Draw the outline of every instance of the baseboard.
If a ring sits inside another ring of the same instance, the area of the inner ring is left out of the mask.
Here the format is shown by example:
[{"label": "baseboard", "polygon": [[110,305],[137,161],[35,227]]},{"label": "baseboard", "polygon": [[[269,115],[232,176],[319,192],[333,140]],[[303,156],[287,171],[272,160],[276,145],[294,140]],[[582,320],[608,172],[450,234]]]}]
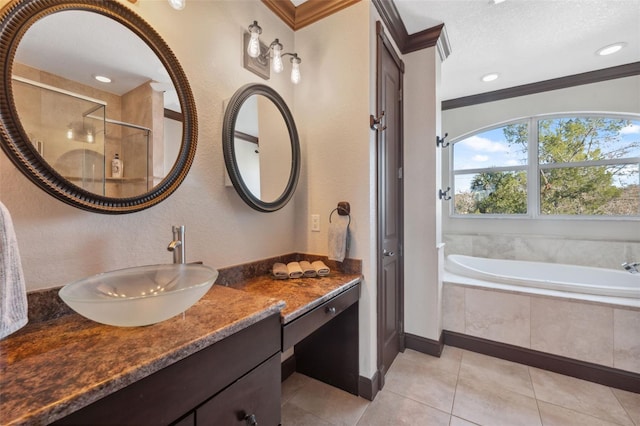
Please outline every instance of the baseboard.
[{"label": "baseboard", "polygon": [[295,354],[281,362],[281,381],[283,382],[296,371],[296,363]]},{"label": "baseboard", "polygon": [[374,400],[379,390],[379,374],[377,371],[371,379],[359,375],[358,391],[359,395],[360,396],[370,401]]},{"label": "baseboard", "polygon": [[444,344],[495,357],[585,380],[640,394],[640,374],[565,357],[472,336],[450,331],[443,331]]},{"label": "baseboard", "polygon": [[440,357],[444,346],[444,335],[443,333],[438,341],[406,333],[405,332],[404,339],[404,344],[407,349],[411,349],[419,352],[437,357]]}]

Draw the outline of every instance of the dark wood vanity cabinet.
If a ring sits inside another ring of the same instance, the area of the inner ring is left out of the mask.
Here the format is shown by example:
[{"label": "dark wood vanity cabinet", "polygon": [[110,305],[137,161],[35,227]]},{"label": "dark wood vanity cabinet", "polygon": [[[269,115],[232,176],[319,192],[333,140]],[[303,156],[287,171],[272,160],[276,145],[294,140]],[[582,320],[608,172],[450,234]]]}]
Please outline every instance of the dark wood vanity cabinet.
[{"label": "dark wood vanity cabinet", "polygon": [[282,351],[294,346],[295,370],[301,373],[356,395],[359,395],[359,311],[360,283],[356,284],[303,315],[283,324],[282,341]]},{"label": "dark wood vanity cabinet", "polygon": [[54,423],[56,425],[176,425],[183,426],[206,425],[248,425],[275,426],[280,423],[280,399],[281,393],[280,374],[280,345],[281,323],[279,314],[274,314],[230,336],[79,410]]}]

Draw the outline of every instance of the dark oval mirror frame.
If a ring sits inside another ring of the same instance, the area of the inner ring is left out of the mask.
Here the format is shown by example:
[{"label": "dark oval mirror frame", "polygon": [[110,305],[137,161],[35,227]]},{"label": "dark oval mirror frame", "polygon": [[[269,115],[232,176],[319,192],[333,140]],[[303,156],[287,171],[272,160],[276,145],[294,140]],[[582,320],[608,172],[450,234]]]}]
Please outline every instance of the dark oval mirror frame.
[{"label": "dark oval mirror frame", "polygon": [[[230,178],[239,195],[250,207],[262,212],[272,212],[280,209],[285,206],[294,194],[298,181],[300,169],[300,149],[298,132],[292,115],[284,99],[271,87],[261,84],[247,84],[236,91],[227,106],[223,126],[223,150],[225,163]],[[246,185],[240,173],[235,153],[235,126],[239,111],[247,99],[254,95],[261,95],[271,100],[281,113],[288,130],[291,147],[291,168],[288,182],[281,195],[274,202],[265,202],[255,196]]]},{"label": "dark oval mirror frame", "polygon": [[[159,34],[144,20],[126,7],[115,1],[71,0],[15,0],[4,6],[1,12],[0,41],[0,57],[5,58],[0,89],[0,145],[10,159],[24,175],[46,192],[65,203],[84,210],[107,214],[119,214],[136,212],[150,207],[164,200],[178,188],[188,172],[194,159],[197,141],[197,116],[194,98],[185,74],[177,59]],[[160,183],[144,194],[127,198],[106,197],[84,190],[65,179],[42,158],[29,140],[19,119],[14,100],[11,80],[15,54],[22,37],[34,23],[50,14],[67,10],[79,10],[97,13],[119,22],[143,40],[154,52],[165,67],[176,89],[182,110],[183,130],[180,152],[174,166]]]}]

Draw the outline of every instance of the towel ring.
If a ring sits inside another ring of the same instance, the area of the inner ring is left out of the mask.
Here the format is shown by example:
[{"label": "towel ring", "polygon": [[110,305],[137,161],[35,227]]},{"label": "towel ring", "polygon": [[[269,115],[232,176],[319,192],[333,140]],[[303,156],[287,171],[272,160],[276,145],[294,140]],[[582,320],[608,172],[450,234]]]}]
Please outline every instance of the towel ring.
[{"label": "towel ring", "polygon": [[351,221],[351,217],[349,213],[343,214],[340,212],[345,210],[337,208],[336,208],[332,210],[330,214],[329,221],[331,224],[331,218],[334,212],[338,211],[338,214],[344,216],[344,215],[348,216],[349,220],[347,227],[349,227]]}]

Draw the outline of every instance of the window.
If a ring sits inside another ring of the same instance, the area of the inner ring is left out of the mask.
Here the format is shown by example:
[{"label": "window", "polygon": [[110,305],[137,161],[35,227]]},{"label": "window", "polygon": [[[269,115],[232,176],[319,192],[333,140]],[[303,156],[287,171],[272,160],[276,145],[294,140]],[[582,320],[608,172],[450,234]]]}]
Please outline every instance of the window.
[{"label": "window", "polygon": [[532,217],[559,216],[597,216],[640,217],[640,121],[639,117],[586,116],[556,116],[534,117],[483,130],[453,143],[452,177],[454,192],[454,214],[482,216],[490,215]]}]

